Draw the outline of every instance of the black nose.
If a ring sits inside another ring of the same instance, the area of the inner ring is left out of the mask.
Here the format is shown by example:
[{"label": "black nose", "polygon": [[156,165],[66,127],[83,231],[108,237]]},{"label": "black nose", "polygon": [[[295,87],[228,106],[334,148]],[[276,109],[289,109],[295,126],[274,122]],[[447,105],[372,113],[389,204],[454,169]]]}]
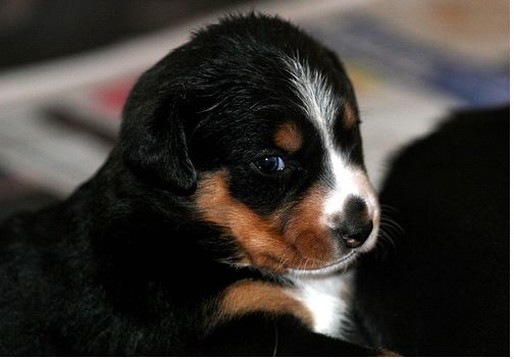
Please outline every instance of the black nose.
[{"label": "black nose", "polygon": [[362,221],[345,223],[340,227],[334,230],[333,231],[339,240],[343,241],[346,247],[352,249],[356,248],[360,246],[364,243],[371,233],[373,229],[373,224],[371,220],[367,221]]},{"label": "black nose", "polygon": [[344,242],[347,248],[353,249],[362,245],[370,235],[373,229],[373,224],[368,211],[366,204],[363,199],[356,196],[350,196],[345,202],[342,220],[333,229],[338,239]]},{"label": "black nose", "polygon": [[349,196],[346,200],[343,207],[342,216],[333,219],[331,228],[335,237],[348,248],[352,249],[362,246],[373,230],[373,220],[372,220],[367,206],[363,199],[356,196]]}]

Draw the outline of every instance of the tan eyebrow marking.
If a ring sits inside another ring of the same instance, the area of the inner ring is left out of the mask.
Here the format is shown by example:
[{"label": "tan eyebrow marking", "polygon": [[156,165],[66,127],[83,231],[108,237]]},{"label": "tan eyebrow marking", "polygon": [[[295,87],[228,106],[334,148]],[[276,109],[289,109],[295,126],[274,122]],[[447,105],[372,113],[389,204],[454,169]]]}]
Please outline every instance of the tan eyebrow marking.
[{"label": "tan eyebrow marking", "polygon": [[296,152],[302,147],[303,143],[303,136],[299,128],[293,123],[293,122],[289,121],[284,123],[280,126],[275,134],[274,139],[276,145],[286,151],[290,153]]},{"label": "tan eyebrow marking", "polygon": [[357,115],[354,110],[349,101],[345,101],[344,103],[344,107],[343,120],[346,128],[351,128],[357,125]]}]

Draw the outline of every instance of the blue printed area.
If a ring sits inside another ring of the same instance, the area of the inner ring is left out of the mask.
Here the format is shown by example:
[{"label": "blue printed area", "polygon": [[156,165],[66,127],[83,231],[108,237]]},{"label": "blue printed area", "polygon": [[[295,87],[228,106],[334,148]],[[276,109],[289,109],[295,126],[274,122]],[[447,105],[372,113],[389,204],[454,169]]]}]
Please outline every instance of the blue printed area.
[{"label": "blue printed area", "polygon": [[444,53],[440,50],[421,45],[369,17],[356,14],[335,15],[329,21],[322,24],[312,23],[307,23],[303,26],[315,36],[337,51],[340,56],[344,59],[372,69],[387,77],[413,83],[417,86],[422,85],[447,94],[458,99],[468,106],[481,107],[508,103],[510,99],[508,58],[509,54],[505,54],[506,58],[504,67],[483,65],[475,62],[470,58],[460,58]]}]

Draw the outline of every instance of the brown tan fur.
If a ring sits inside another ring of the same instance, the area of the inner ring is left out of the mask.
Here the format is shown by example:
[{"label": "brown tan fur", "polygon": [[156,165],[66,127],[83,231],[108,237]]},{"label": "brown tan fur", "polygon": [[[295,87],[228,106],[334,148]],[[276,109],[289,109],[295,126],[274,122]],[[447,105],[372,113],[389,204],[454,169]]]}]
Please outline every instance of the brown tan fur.
[{"label": "brown tan fur", "polygon": [[299,249],[304,255],[305,261],[304,268],[311,269],[325,265],[335,258],[335,249],[327,226],[321,223],[322,213],[322,207],[323,200],[326,195],[326,189],[318,185],[314,185],[298,205],[293,208],[284,236],[287,243]]},{"label": "brown tan fur", "polygon": [[284,150],[289,153],[293,153],[297,151],[302,147],[303,143],[303,137],[301,132],[293,122],[285,122],[280,126],[275,134],[274,139],[276,145],[280,148]]},{"label": "brown tan fur", "polygon": [[357,125],[358,120],[356,112],[349,102],[347,100],[344,104],[344,115],[343,113],[344,119],[343,117],[344,124],[346,128],[351,128]]},{"label": "brown tan fur", "polygon": [[[319,221],[321,210],[321,201],[324,191],[319,187],[315,186],[300,203],[291,209],[281,209],[269,216],[260,216],[254,212],[247,206],[231,196],[228,187],[229,176],[227,172],[221,171],[207,175],[200,180],[195,199],[196,204],[202,218],[221,227],[233,238],[237,241],[243,257],[239,264],[249,264],[267,269],[279,273],[288,268],[307,269],[315,269],[331,263],[335,259],[334,247],[331,243],[329,233],[325,232],[322,225]],[[282,234],[281,225],[285,219],[287,223],[285,230]]]},{"label": "brown tan fur", "polygon": [[286,313],[291,314],[302,320],[308,325],[313,325],[313,319],[310,312],[302,303],[290,296],[284,288],[270,283],[248,280],[238,282],[226,289],[222,295],[220,305],[220,319],[225,319],[233,316],[242,315],[246,313],[263,311],[278,314],[282,314]]}]

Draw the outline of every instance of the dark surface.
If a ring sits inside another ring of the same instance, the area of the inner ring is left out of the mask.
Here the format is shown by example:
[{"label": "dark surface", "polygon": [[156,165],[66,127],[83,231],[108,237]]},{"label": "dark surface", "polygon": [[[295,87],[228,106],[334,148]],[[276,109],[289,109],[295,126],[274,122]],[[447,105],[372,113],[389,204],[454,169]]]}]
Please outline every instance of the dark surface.
[{"label": "dark surface", "polygon": [[456,114],[434,133],[409,147],[396,159],[381,194],[382,203],[396,210],[385,212],[403,227],[404,235],[396,236],[396,245],[386,257],[371,255],[363,262],[359,272],[357,300],[359,312],[374,344],[411,356],[509,356],[509,108],[494,110]]},{"label": "dark surface", "polygon": [[129,39],[134,36],[169,26],[175,26],[188,20],[193,16],[204,14],[219,8],[245,2],[245,0],[157,0],[145,1],[129,0],[125,1],[105,0],[82,1],[78,0],[53,0],[49,1],[25,1],[0,3],[0,53],[0,70],[33,62],[52,59],[111,44],[117,41]]}]

